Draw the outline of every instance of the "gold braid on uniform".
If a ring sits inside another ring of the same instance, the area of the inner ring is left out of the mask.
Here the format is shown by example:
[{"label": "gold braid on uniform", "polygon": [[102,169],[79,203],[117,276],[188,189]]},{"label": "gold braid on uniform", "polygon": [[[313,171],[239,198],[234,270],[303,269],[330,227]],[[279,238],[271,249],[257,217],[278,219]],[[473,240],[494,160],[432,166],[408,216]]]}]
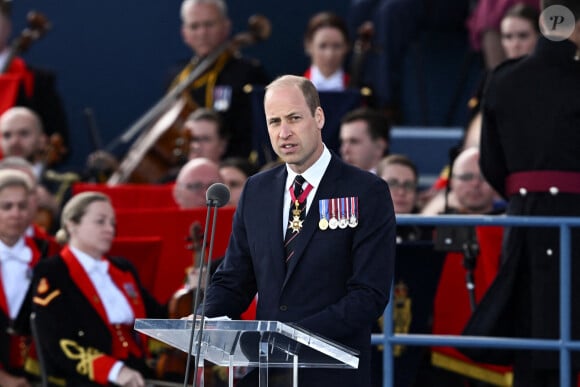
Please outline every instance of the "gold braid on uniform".
[{"label": "gold braid on uniform", "polygon": [[78,360],[76,371],[81,375],[87,375],[90,380],[94,380],[95,376],[94,377],[93,361],[97,358],[104,355],[96,349],[88,347],[87,350],[74,341],[66,339],[62,339],[60,342],[60,346],[66,357],[72,360]]},{"label": "gold braid on uniform", "polygon": [[[219,74],[232,56],[229,51],[226,51],[220,55],[210,69],[206,71],[203,75],[195,80],[189,88],[190,89],[196,89],[206,86],[205,106],[209,107],[213,106],[213,91]],[[170,87],[171,89],[186,79],[199,63],[199,58],[194,58],[175,78]],[[188,102],[192,102],[190,93],[185,93]]]}]

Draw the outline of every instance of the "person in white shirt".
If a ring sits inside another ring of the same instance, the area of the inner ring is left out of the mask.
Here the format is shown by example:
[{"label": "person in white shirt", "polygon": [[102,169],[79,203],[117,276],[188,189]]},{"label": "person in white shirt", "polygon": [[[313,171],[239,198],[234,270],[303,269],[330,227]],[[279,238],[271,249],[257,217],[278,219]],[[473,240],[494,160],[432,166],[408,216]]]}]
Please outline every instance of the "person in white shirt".
[{"label": "person in white shirt", "polygon": [[26,374],[24,367],[31,341],[28,332],[28,322],[29,310],[25,301],[31,282],[31,274],[34,267],[41,258],[41,253],[32,238],[25,236],[25,231],[29,223],[30,199],[34,184],[24,172],[13,170],[0,170],[0,385],[26,387],[30,385],[28,381],[30,375]]},{"label": "person in white shirt", "polygon": [[112,244],[116,227],[115,214],[109,198],[101,193],[89,191],[73,196],[65,206],[61,218],[62,227],[56,236],[62,241],[66,241],[66,245],[58,256],[46,260],[35,270],[33,282],[35,289],[32,308],[36,313],[41,351],[46,354],[45,370],[50,377],[64,379],[67,385],[106,385],[110,383],[122,386],[145,386],[145,379],[153,374],[146,363],[147,353],[143,338],[134,333],[133,326],[135,318],[167,318],[167,309],[152,298],[141,285],[136,270],[127,260],[106,256]]},{"label": "person in white shirt", "polygon": [[305,51],[311,60],[311,64],[304,74],[314,84],[318,91],[343,91],[348,87],[350,78],[343,68],[344,61],[350,47],[346,22],[339,16],[331,12],[320,12],[312,17],[309,22],[305,33],[304,42]]}]

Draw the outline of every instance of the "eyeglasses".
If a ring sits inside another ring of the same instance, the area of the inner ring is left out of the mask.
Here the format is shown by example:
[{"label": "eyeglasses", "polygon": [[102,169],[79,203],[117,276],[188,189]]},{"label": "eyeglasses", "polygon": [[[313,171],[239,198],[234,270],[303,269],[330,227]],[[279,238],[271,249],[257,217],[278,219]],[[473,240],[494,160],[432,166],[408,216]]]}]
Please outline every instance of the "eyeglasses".
[{"label": "eyeglasses", "polygon": [[484,177],[480,174],[474,173],[466,173],[462,174],[452,174],[453,178],[457,179],[463,182],[470,182],[476,179],[480,181],[485,181]]},{"label": "eyeglasses", "polygon": [[386,181],[388,185],[390,189],[390,190],[401,189],[406,192],[412,192],[416,191],[417,185],[415,182],[407,180],[406,181],[402,181],[395,179],[390,179]]},{"label": "eyeglasses", "polygon": [[193,143],[207,143],[215,141],[216,139],[215,137],[205,136],[194,136],[190,138],[190,142]]}]

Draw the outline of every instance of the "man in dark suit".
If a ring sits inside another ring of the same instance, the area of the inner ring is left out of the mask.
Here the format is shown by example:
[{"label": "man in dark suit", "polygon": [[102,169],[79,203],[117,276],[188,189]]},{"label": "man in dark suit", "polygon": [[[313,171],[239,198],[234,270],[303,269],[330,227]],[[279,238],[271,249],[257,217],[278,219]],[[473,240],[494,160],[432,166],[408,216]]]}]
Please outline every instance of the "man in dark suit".
[{"label": "man in dark suit", "polygon": [[[234,317],[243,312],[258,292],[257,319],[290,322],[360,351],[358,370],[299,369],[299,386],[370,386],[370,340],[371,328],[386,306],[393,274],[395,243],[395,217],[388,187],[382,179],[343,162],[323,145],[321,133],[325,119],[315,87],[305,78],[287,75],[277,79],[266,88],[264,103],[268,131],[273,148],[285,164],[250,177],[247,181],[234,216],[232,235],[223,263],[217,271],[207,292],[205,315],[212,317],[223,315]],[[254,385],[250,381],[254,371],[240,385]],[[277,372],[270,370],[270,378]]]},{"label": "man in dark suit", "polygon": [[[580,109],[580,65],[578,52],[580,47],[580,3],[576,0],[544,0],[542,6],[547,21],[550,16],[548,6],[557,5],[567,7],[576,18],[558,26],[546,25],[534,52],[526,58],[505,63],[492,73],[483,102],[483,119],[480,163],[483,174],[496,191],[509,199],[508,215],[580,216]],[[533,229],[522,227],[510,229],[504,249],[505,261],[495,282],[478,308],[465,333],[554,339],[559,337],[559,254],[558,228]],[[515,351],[514,366],[515,386],[558,386],[558,353],[546,351]],[[580,339],[580,248],[578,231],[572,231],[572,338]],[[573,367],[576,373],[580,368],[580,357],[573,353]],[[556,39],[554,34],[562,34],[559,27],[572,26],[573,30]]]},{"label": "man in dark suit", "polygon": [[[238,52],[228,49],[223,52],[193,83],[189,89],[191,99],[195,106],[211,108],[220,113],[223,119],[224,127],[230,138],[229,146],[226,151],[227,156],[249,157],[252,145],[252,126],[251,101],[244,87],[248,85],[258,84],[263,85],[268,83],[269,79],[263,67],[257,62],[242,57]],[[227,6],[223,0],[183,0],[181,11],[182,27],[181,31],[184,42],[190,47],[195,55],[189,63],[174,79],[173,86],[188,77],[207,56],[219,50],[221,46],[227,43],[231,30],[231,22],[227,14]]]}]

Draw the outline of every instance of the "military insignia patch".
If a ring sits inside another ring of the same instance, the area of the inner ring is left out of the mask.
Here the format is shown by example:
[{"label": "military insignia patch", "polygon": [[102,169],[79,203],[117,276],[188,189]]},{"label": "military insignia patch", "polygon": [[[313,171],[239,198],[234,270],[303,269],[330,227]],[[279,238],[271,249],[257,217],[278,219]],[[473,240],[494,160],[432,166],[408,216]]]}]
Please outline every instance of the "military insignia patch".
[{"label": "military insignia patch", "polygon": [[46,278],[44,276],[39,282],[37,288],[37,292],[41,294],[42,294],[48,291],[49,289],[49,284]]}]

